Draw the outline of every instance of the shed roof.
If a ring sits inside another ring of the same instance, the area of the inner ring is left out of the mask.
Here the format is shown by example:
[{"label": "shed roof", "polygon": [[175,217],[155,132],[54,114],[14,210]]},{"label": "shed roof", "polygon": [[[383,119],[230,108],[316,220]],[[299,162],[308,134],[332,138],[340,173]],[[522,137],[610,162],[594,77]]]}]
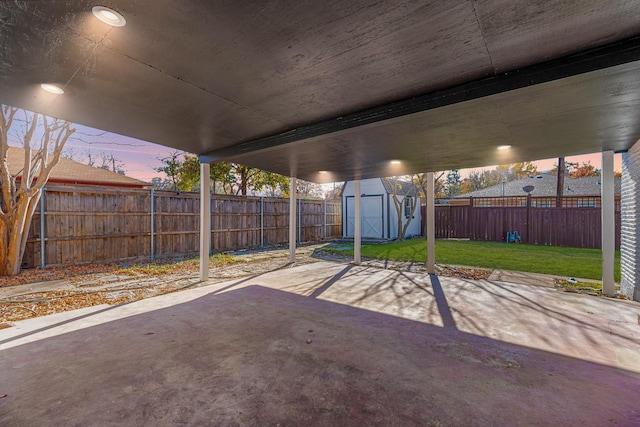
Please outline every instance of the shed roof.
[{"label": "shed roof", "polygon": [[[399,196],[406,196],[415,197],[417,193],[419,195],[418,189],[412,184],[408,182],[399,180],[396,181],[397,187],[396,194]],[[379,178],[387,194],[393,194],[393,187],[392,183],[388,181],[384,178]]]},{"label": "shed roof", "polygon": [[[102,185],[128,187],[144,187],[149,185],[148,183],[120,174],[104,169],[90,166],[65,158],[60,158],[58,164],[53,168],[48,182],[53,183],[78,184]],[[7,157],[9,166],[9,170],[12,175],[17,175],[23,169],[24,161],[24,149],[16,147],[9,147]]]}]

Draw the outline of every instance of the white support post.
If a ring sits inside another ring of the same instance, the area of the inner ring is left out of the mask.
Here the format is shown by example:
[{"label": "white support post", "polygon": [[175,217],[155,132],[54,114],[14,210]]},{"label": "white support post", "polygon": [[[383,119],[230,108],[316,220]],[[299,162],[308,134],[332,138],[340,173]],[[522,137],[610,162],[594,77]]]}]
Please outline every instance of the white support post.
[{"label": "white support post", "polygon": [[301,199],[297,199],[297,211],[298,219],[297,223],[298,229],[298,244],[302,244],[302,226],[301,224],[302,220],[301,216],[302,206]]},{"label": "white support post", "polygon": [[602,279],[603,285],[602,290],[604,295],[611,296],[615,295],[614,263],[615,251],[615,211],[614,188],[614,151],[602,151],[601,193],[602,253]]},{"label": "white support post", "polygon": [[264,196],[262,196],[260,200],[260,247],[264,249]]},{"label": "white support post", "polygon": [[361,262],[361,199],[360,184],[360,180],[354,180],[354,203],[355,207],[354,212],[355,216],[354,217],[354,264],[359,265]]},{"label": "white support post", "polygon": [[427,270],[428,274],[435,274],[435,214],[434,191],[434,172],[427,172],[426,215],[426,221],[427,257]]},{"label": "white support post", "polygon": [[150,197],[150,243],[151,261],[155,260],[155,192],[152,186]]},{"label": "white support post", "polygon": [[45,187],[41,187],[40,209],[41,207],[40,216],[40,247],[41,263],[41,267],[43,270],[46,266],[46,221],[45,216],[46,214]]},{"label": "white support post", "polygon": [[289,224],[289,239],[290,261],[291,263],[295,262],[296,240],[296,203],[297,181],[295,177],[290,177],[290,201]]},{"label": "white support post", "polygon": [[209,253],[211,229],[211,206],[209,170],[209,163],[201,163],[200,166],[200,227],[200,281],[206,281],[209,277]]}]

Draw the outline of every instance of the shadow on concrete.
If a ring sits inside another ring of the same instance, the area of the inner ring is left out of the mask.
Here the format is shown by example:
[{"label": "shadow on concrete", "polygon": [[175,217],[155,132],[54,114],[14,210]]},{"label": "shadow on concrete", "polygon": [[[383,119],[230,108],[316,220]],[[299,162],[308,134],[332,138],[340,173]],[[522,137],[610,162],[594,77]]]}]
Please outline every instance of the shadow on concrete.
[{"label": "shadow on concrete", "polygon": [[343,270],[324,283],[322,286],[313,291],[309,297],[313,298],[317,298],[321,295],[334,284],[339,280],[352,269],[353,266],[346,266]]},{"label": "shadow on concrete", "polygon": [[[546,292],[545,288],[540,288],[533,286],[509,284],[501,282],[485,281],[462,280],[467,284],[482,290],[485,294],[492,297],[491,302],[500,308],[496,311],[501,311],[507,315],[523,317],[525,312],[536,312],[552,321],[556,321],[568,325],[576,326],[585,340],[596,346],[601,345],[589,332],[595,331],[616,337],[632,343],[638,343],[634,339],[619,333],[612,329],[606,321],[600,322],[582,318],[578,314],[553,308],[549,305],[544,305],[532,299],[528,294]],[[555,341],[565,340],[568,338],[562,336],[562,330],[545,329],[544,334],[537,334],[538,338],[548,343]],[[616,310],[621,301],[609,300],[604,297],[597,297],[598,304],[607,304],[611,310]],[[581,298],[585,305],[593,301],[588,297],[575,294],[568,294],[558,293],[558,298],[564,297],[569,298]]]},{"label": "shadow on concrete", "polygon": [[129,303],[125,303],[108,307],[88,313],[70,318],[50,325],[15,336],[0,341],[0,345],[1,345],[36,334],[61,326],[104,313],[114,309],[131,303],[130,301]]},{"label": "shadow on concrete", "polygon": [[456,328],[456,324],[452,314],[450,306],[448,305],[446,297],[441,285],[438,277],[434,273],[429,275],[433,290],[433,294],[435,298],[439,313],[442,319],[443,325],[446,328]]},{"label": "shadow on concrete", "polygon": [[[327,425],[583,425],[638,425],[640,421],[640,374],[462,332],[452,327],[441,327],[254,285],[220,294],[210,294],[182,303],[10,348],[0,352],[0,392],[8,396],[0,400],[0,425]],[[439,281],[431,279],[436,294]],[[446,313],[446,299],[440,311]]]}]

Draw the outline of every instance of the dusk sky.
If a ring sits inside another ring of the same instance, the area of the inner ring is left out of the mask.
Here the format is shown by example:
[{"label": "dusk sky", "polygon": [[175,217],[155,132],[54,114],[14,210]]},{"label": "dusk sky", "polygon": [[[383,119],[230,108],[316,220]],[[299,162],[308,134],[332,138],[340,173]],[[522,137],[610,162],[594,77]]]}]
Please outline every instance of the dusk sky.
[{"label": "dusk sky", "polygon": [[[81,140],[69,141],[67,146],[79,154],[77,161],[82,161],[82,154],[89,149],[97,154],[101,152],[111,153],[124,162],[124,168],[127,175],[148,182],[154,177],[159,176],[165,178],[164,174],[155,171],[154,168],[161,166],[160,159],[168,156],[177,150],[159,145],[114,134],[108,133],[99,138],[92,138],[93,144],[88,144]],[[601,167],[601,153],[567,157],[566,162],[589,162],[597,168]],[[557,158],[534,161],[540,171],[552,169],[557,162]],[[614,157],[614,167],[616,171],[621,171],[621,155],[617,153]],[[461,177],[466,177],[471,169],[465,169],[461,171]]]}]

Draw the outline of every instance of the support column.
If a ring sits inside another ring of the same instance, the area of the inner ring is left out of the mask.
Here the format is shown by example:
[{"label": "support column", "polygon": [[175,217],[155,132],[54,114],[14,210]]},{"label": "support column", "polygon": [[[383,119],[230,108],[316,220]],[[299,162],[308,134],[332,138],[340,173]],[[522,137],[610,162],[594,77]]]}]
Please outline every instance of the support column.
[{"label": "support column", "polygon": [[629,298],[635,301],[640,301],[640,142],[636,142],[627,152],[622,154],[621,204],[621,292]]},{"label": "support column", "polygon": [[434,183],[434,172],[427,172],[427,179],[426,209],[426,228],[427,250],[427,270],[428,274],[435,274],[435,216]]},{"label": "support column", "polygon": [[151,261],[155,260],[155,192],[152,186],[150,197],[150,243]]},{"label": "support column", "polygon": [[361,262],[361,201],[360,180],[355,180],[354,183],[354,264],[359,265]]},{"label": "support column", "polygon": [[296,203],[297,181],[295,177],[290,177],[290,201],[289,224],[289,240],[290,258],[290,262],[295,262],[296,240]]},{"label": "support column", "polygon": [[41,187],[40,208],[40,245],[41,267],[43,270],[46,266],[46,221],[45,216],[46,214],[45,187]]},{"label": "support column", "polygon": [[615,249],[615,213],[614,190],[614,155],[613,151],[602,151],[601,193],[602,257],[602,276],[603,286],[602,290],[604,295],[611,296],[615,295],[614,265]]},{"label": "support column", "polygon": [[201,163],[200,166],[200,248],[200,281],[206,281],[209,277],[209,255],[211,228],[211,207],[209,170],[210,168],[208,163]]}]

